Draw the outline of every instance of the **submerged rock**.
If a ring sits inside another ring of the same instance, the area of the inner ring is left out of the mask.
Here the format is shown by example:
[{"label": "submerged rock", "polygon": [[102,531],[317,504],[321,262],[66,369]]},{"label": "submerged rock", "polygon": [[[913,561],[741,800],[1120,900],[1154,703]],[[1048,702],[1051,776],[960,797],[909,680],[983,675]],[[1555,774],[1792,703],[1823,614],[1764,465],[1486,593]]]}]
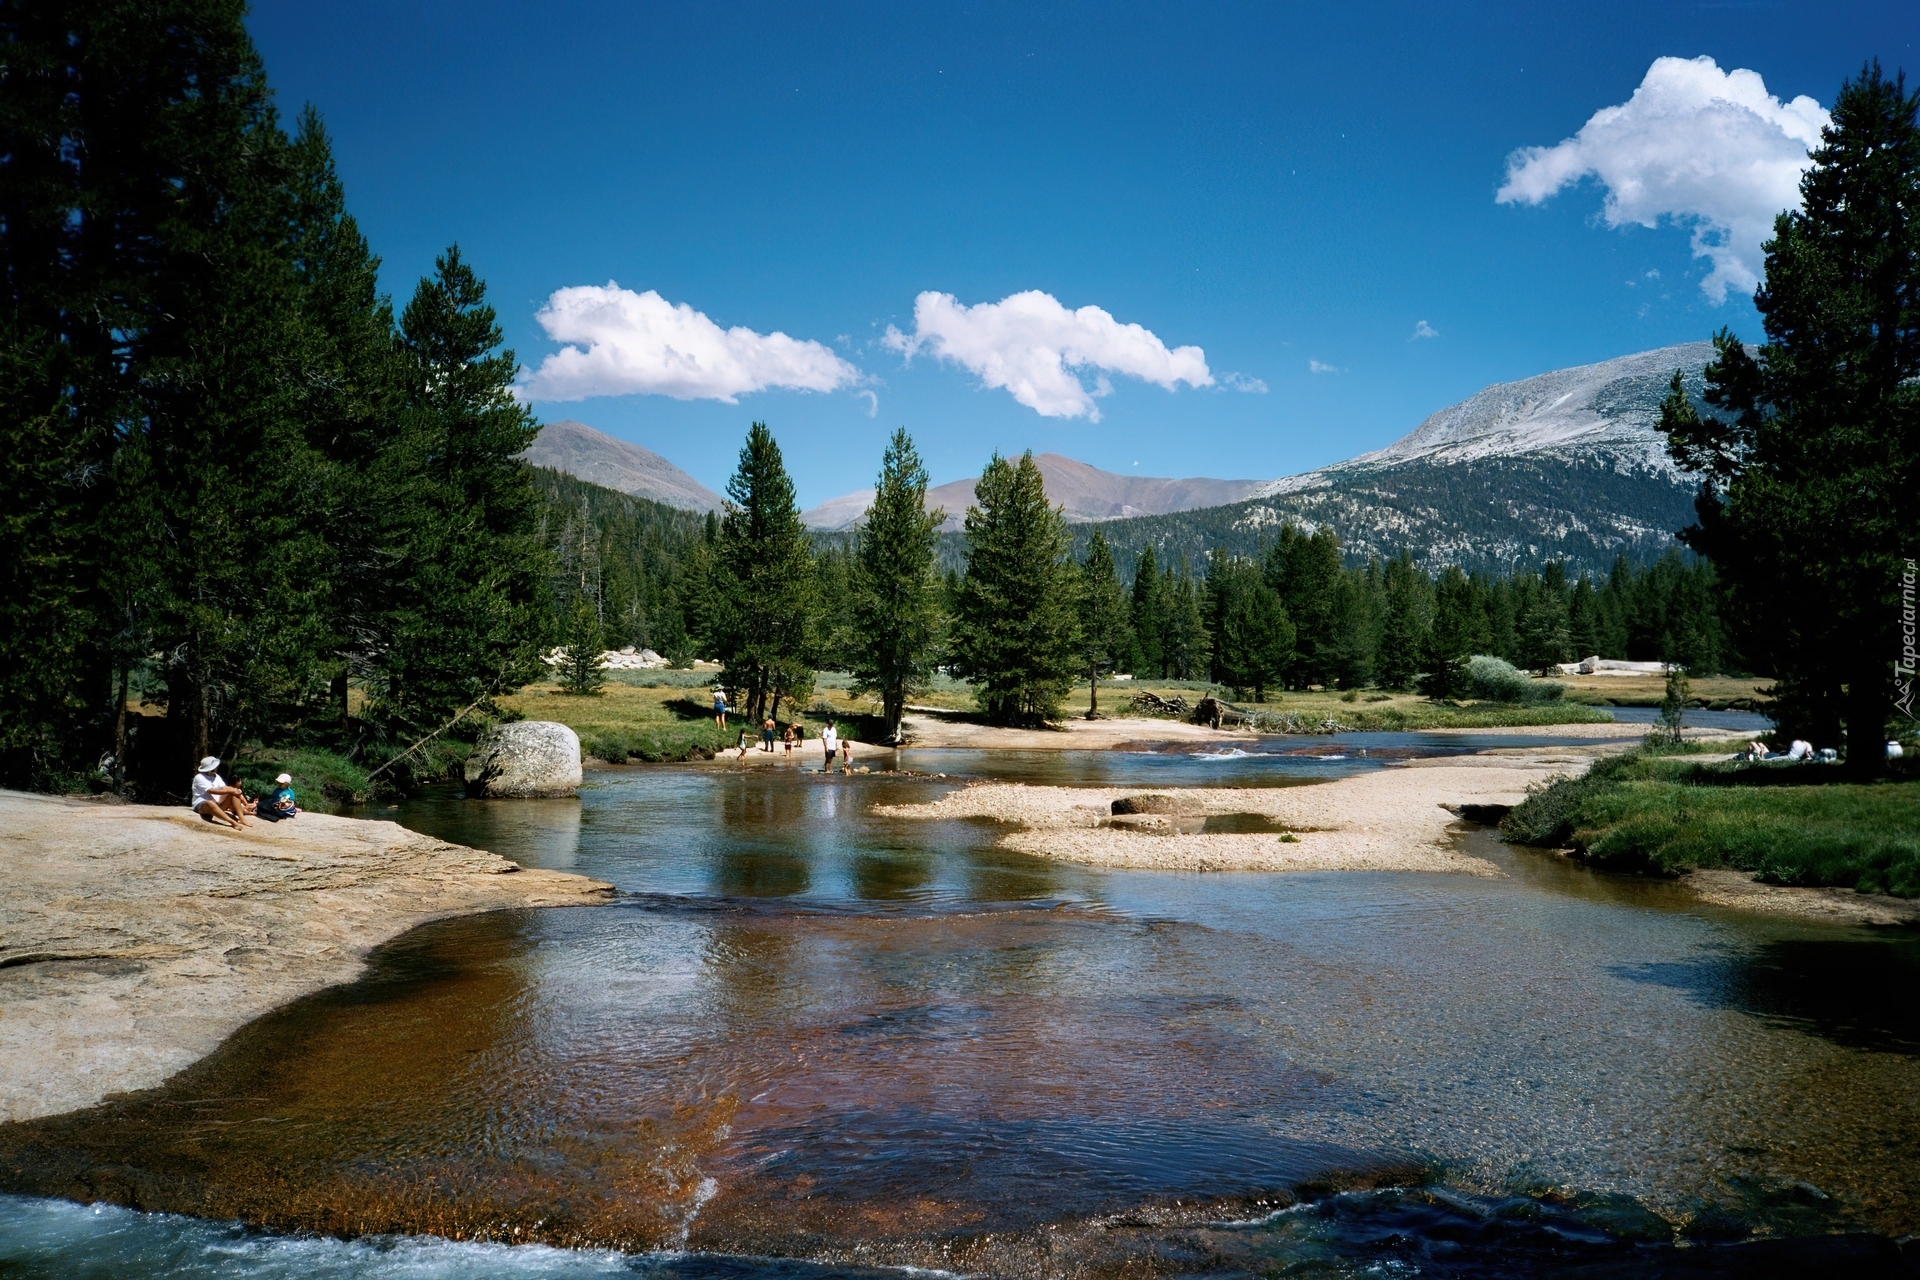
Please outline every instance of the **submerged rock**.
[{"label": "submerged rock", "polygon": [[465,766],[465,782],[468,795],[493,798],[566,797],[575,794],[582,780],[582,757],[579,739],[573,730],[556,722],[520,721],[499,725],[477,743]]}]

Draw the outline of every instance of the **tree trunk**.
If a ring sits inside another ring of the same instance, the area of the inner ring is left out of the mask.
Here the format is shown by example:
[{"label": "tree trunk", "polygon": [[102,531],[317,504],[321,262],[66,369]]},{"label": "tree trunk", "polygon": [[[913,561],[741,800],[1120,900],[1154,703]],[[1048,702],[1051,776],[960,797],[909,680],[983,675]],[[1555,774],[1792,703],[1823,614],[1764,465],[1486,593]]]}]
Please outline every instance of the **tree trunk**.
[{"label": "tree trunk", "polygon": [[1089,709],[1086,717],[1089,721],[1098,718],[1097,693],[1097,667],[1090,675],[1090,700]]},{"label": "tree trunk", "polygon": [[901,726],[903,718],[905,689],[897,685],[886,690],[883,699],[883,708],[887,723],[888,743],[896,746],[900,743],[902,736]]},{"label": "tree trunk", "polygon": [[338,728],[344,738],[350,728],[349,703],[349,679],[347,670],[344,666],[339,673],[333,677],[330,687],[330,700],[338,711]]},{"label": "tree trunk", "polygon": [[129,694],[130,668],[122,667],[118,684],[118,693],[114,723],[113,753],[114,757],[113,781],[117,784],[123,784],[126,778],[126,706]]}]

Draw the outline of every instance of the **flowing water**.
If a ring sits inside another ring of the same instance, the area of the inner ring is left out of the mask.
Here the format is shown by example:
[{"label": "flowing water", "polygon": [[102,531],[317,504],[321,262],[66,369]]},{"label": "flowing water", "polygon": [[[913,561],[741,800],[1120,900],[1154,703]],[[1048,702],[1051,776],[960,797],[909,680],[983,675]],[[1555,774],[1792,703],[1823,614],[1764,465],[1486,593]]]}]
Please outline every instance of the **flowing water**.
[{"label": "flowing water", "polygon": [[481,802],[431,794],[380,816],[523,861],[612,880],[622,892],[609,907],[499,913],[426,925],[382,949],[364,981],[312,996],[259,1021],[166,1087],[1,1134],[0,1276],[365,1277],[827,1275],[905,1266],[987,1274],[1619,1275],[1912,1274],[1898,1238],[1920,1228],[1920,948],[1911,933],[1804,924],[1705,909],[1668,884],[1596,875],[1472,830],[1459,837],[1506,876],[1177,874],[1080,868],[996,850],[993,825],[883,818],[874,806],[933,799],[960,774],[1157,785],[1294,785],[1461,743],[1358,734],[1249,753],[907,753],[902,765],[944,778],[657,766],[594,772],[578,801]]}]

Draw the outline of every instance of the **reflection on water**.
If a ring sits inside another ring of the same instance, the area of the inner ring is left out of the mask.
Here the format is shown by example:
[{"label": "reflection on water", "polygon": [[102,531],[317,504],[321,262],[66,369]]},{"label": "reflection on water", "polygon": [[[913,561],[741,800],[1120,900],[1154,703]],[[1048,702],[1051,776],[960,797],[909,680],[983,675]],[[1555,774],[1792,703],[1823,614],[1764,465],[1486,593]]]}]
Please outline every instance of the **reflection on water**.
[{"label": "reflection on water", "polygon": [[1852,938],[1789,939],[1767,943],[1753,950],[1622,969],[1623,976],[1676,988],[1708,1006],[1736,1009],[1782,1026],[1796,1028],[1848,1047],[1920,1055],[1920,941],[1909,934],[1866,939]]},{"label": "reflection on water", "polygon": [[[499,1267],[768,1270],[764,1255],[1030,1275],[1308,1269],[1317,1274],[1531,1274],[1574,1262],[1600,1273],[1752,1274],[1788,1246],[1747,1237],[1808,1236],[1863,1275],[1919,1220],[1920,1057],[1912,1053],[1914,943],[1862,931],[1797,925],[1692,907],[1669,885],[1601,876],[1473,834],[1463,837],[1507,877],[1118,873],[1003,852],[990,825],[884,820],[872,806],[937,796],[936,780],[651,767],[593,773],[579,802],[471,802],[449,792],[408,803],[398,816],[421,831],[614,881],[624,893],[609,907],[495,914],[428,925],[384,948],[365,981],[311,997],[258,1022],[166,1087],[72,1115],[0,1129],[0,1186],[336,1235],[414,1233],[694,1255],[500,1252]],[[103,1248],[84,1220],[19,1198],[0,1200],[0,1239],[36,1221],[56,1262]],[[133,1217],[115,1240],[208,1251],[223,1228]],[[323,1262],[343,1275],[466,1273],[377,1270],[372,1254],[336,1244]],[[259,1242],[260,1268],[220,1274],[308,1275]],[[39,1272],[0,1245],[0,1275]]]}]

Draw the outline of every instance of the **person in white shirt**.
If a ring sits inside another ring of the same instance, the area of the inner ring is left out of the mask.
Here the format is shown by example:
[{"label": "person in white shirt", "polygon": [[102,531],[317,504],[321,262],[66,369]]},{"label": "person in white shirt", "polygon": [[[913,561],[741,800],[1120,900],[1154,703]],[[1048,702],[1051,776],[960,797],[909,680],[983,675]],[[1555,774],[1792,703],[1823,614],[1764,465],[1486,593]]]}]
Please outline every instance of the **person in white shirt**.
[{"label": "person in white shirt", "polygon": [[836,729],[830,721],[823,731],[821,736],[824,752],[823,772],[831,771],[838,748],[838,743]]},{"label": "person in white shirt", "polygon": [[217,772],[221,763],[217,757],[207,756],[200,761],[192,783],[191,803],[195,811],[208,819],[238,829],[246,824],[255,807],[241,789],[226,783]]}]

